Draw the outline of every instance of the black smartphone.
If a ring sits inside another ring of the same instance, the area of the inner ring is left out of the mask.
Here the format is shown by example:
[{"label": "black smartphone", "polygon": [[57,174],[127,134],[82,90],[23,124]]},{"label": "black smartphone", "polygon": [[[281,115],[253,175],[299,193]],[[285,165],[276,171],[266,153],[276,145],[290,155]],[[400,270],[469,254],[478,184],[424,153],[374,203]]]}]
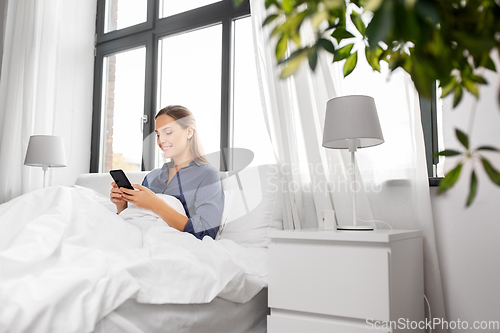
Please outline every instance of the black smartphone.
[{"label": "black smartphone", "polygon": [[129,180],[121,168],[116,170],[110,170],[110,174],[115,181],[118,187],[121,187],[134,190]]}]

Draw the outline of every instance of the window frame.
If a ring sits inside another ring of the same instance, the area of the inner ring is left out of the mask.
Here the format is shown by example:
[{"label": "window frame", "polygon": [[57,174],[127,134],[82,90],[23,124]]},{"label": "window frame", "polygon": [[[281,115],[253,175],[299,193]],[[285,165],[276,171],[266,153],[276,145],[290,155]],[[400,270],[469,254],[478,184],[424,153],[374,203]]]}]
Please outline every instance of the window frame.
[{"label": "window frame", "polygon": [[[100,172],[101,121],[102,111],[103,60],[105,56],[142,45],[146,45],[146,63],[144,107],[144,113],[148,118],[144,126],[143,133],[144,143],[141,170],[153,170],[156,145],[155,137],[149,134],[154,132],[154,117],[157,112],[156,108],[158,79],[158,46],[159,40],[165,37],[188,32],[218,24],[222,24],[221,90],[221,117],[220,150],[229,152],[232,145],[233,112],[232,108],[234,64],[234,21],[251,15],[249,1],[245,0],[240,6],[236,7],[232,0],[224,0],[164,18],[159,18],[160,0],[147,0],[147,21],[131,27],[104,33],[105,13],[106,0],[97,0],[97,15],[95,43],[94,87],[91,153],[90,172]],[[225,166],[223,172],[231,167],[221,162],[221,167]]]},{"label": "window frame", "polygon": [[421,113],[421,120],[424,139],[429,185],[430,187],[439,186],[439,183],[442,178],[437,176],[437,165],[439,162],[439,157],[435,154],[439,152],[438,137],[437,101],[438,99],[437,90],[437,83],[433,82],[431,85],[431,97],[427,98],[419,97]]}]

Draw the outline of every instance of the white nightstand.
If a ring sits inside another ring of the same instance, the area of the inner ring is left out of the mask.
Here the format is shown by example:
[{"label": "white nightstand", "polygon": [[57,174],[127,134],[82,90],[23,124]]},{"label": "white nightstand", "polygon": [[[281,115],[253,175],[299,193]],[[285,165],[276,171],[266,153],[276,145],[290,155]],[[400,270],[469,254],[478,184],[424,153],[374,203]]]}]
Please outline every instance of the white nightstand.
[{"label": "white nightstand", "polygon": [[[407,323],[424,321],[423,254],[421,231],[398,230],[382,230],[373,231],[326,231],[308,230],[272,231],[269,235],[272,241],[269,247],[269,305],[271,312],[268,318],[268,333],[307,333],[326,332],[330,333],[371,332],[400,332],[409,330],[402,329],[401,322]],[[383,323],[393,321],[399,325],[392,330],[380,329]],[[410,332],[424,332],[417,329]]]}]

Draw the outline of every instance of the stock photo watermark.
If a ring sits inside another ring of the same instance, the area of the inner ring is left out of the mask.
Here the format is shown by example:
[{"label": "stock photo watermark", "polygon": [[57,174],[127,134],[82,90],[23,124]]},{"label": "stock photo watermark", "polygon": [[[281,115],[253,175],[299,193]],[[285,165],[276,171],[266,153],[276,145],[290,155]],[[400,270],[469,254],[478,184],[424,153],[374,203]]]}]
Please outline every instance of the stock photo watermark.
[{"label": "stock photo watermark", "polygon": [[396,321],[381,321],[370,319],[366,319],[366,327],[369,329],[376,329],[391,330],[395,329],[404,330],[419,330],[426,329],[432,330],[439,329],[446,330],[450,329],[459,330],[465,330],[469,329],[480,330],[485,330],[500,329],[500,321],[474,321],[472,323],[458,319],[453,321],[448,321],[441,318],[426,319],[422,321],[416,321],[405,318],[400,318]]},{"label": "stock photo watermark", "polygon": [[[334,179],[327,179],[324,167],[320,164],[314,165],[310,163],[306,166],[309,173],[310,181],[306,182],[302,182],[298,180],[284,179],[288,176],[295,176],[302,173],[298,166],[294,167],[288,164],[282,164],[279,166],[273,166],[274,171],[272,177],[268,178],[269,189],[274,192],[278,191],[296,193],[300,192],[311,193],[330,193],[334,192],[343,193],[371,192],[378,193],[382,190],[382,186],[373,182],[364,182],[357,180],[352,181],[351,178],[355,170],[350,163],[344,165],[336,165],[334,170],[329,173]],[[280,180],[280,175],[283,176]]]}]

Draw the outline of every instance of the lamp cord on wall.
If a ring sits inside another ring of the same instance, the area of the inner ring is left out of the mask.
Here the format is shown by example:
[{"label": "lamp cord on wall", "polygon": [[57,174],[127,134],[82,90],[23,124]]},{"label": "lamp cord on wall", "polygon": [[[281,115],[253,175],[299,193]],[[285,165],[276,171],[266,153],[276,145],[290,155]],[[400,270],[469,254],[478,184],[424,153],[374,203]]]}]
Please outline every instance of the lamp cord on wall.
[{"label": "lamp cord on wall", "polygon": [[357,220],[362,222],[369,223],[382,223],[388,226],[389,226],[390,229],[393,230],[392,226],[388,223],[383,221],[377,220],[365,220],[358,218],[357,219]]},{"label": "lamp cord on wall", "polygon": [[[429,317],[429,321],[432,322],[432,320],[431,309],[430,304],[425,294],[424,293],[424,298],[427,304],[428,308]],[[432,329],[430,325],[429,328],[429,333],[432,333]]]}]

